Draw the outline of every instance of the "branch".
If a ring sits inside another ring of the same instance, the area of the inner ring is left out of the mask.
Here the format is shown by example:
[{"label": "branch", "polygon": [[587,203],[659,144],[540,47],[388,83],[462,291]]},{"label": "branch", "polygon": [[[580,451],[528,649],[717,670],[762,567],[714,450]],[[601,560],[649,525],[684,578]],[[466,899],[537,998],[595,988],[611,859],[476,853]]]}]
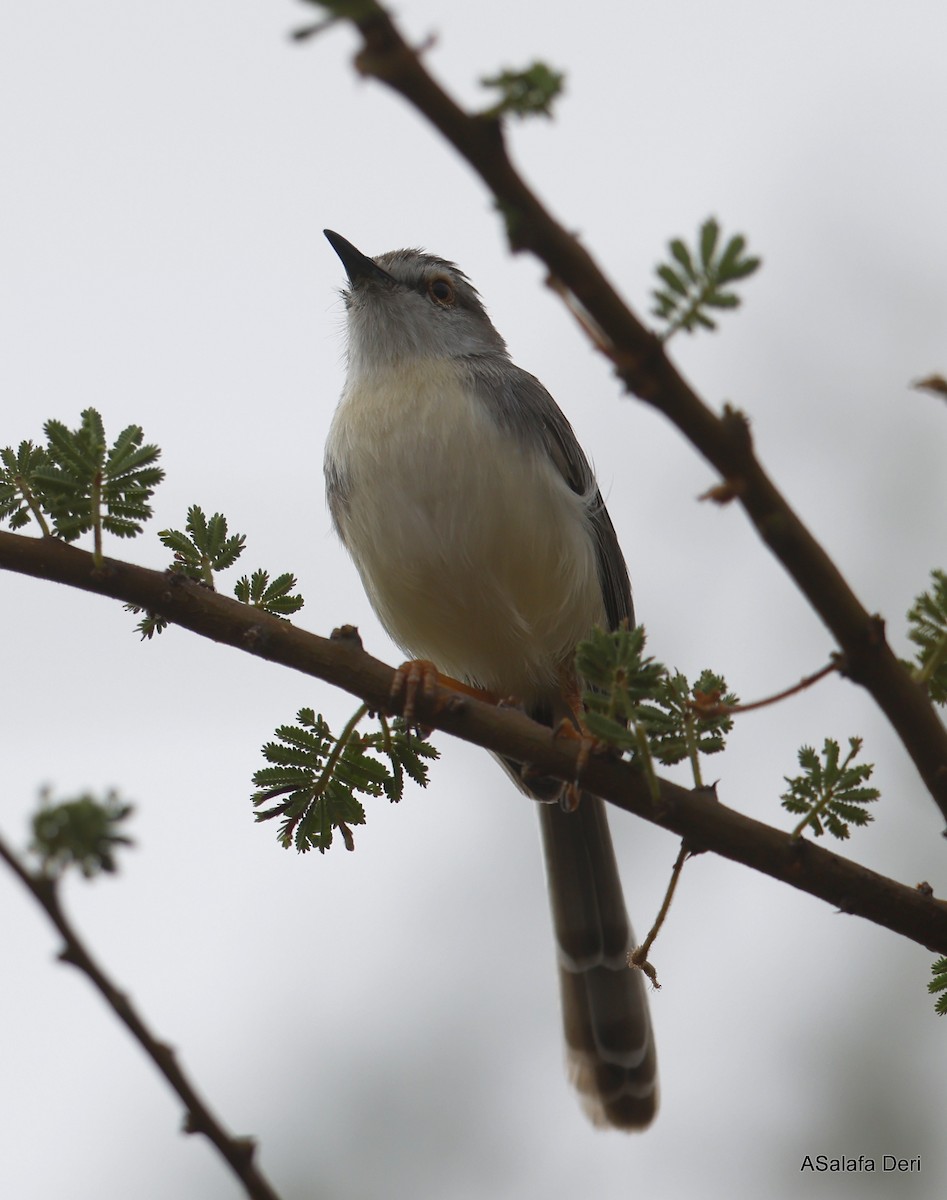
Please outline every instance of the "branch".
[{"label": "branch", "polygon": [[[822,899],[846,913],[859,915],[936,951],[947,954],[947,905],[924,891],[906,887],[810,843],[719,805],[710,790],[690,791],[666,780],[659,780],[659,799],[654,802],[643,775],[625,762],[594,756],[582,771],[582,785],[609,802],[687,839],[690,850],[710,850]],[[91,554],[55,540],[0,532],[0,567],[134,603],[196,633],[333,684],[361,698],[372,710],[401,712],[401,701],[391,701],[393,669],[364,652],[355,629],[347,626],[327,640],[215,592],[181,574],[163,573],[105,557],[97,569]],[[580,746],[572,739],[556,739],[549,729],[513,709],[502,709],[439,687],[432,700],[419,696],[416,708],[420,722],[567,781],[575,780]]]},{"label": "branch", "polygon": [[279,1200],[277,1194],[254,1163],[255,1145],[253,1139],[231,1137],[195,1089],[179,1064],[173,1048],[155,1038],[127,996],[114,985],[86,948],[62,909],[59,898],[56,880],[27,869],[0,837],[0,856],[17,876],[43,909],[63,939],[64,945],[58,956],[60,961],[73,965],[86,975],[153,1062],[186,1107],[184,1130],[188,1133],[201,1133],[211,1141],[240,1181],[251,1200]]},{"label": "branch", "polygon": [[628,390],[666,415],[722,476],[727,494],[740,502],[759,533],[834,636],[842,652],[840,670],[868,690],[895,729],[941,812],[947,817],[947,732],[923,688],[912,680],[886,642],[883,618],[866,612],[828,555],[798,518],[756,459],[746,417],[728,408],[718,416],[696,394],[671,364],[660,341],[631,311],[581,244],[554,219],[514,168],[507,153],[499,119],[464,112],[425,69],[418,55],[405,41],[386,10],[374,0],[325,0],[324,7],[353,22],[364,42],[355,59],[356,70],[393,88],[425,116],[475,169],[492,192],[504,217],[512,250],[528,250],[547,266],[556,290],[566,292],[598,348],[608,355]]}]

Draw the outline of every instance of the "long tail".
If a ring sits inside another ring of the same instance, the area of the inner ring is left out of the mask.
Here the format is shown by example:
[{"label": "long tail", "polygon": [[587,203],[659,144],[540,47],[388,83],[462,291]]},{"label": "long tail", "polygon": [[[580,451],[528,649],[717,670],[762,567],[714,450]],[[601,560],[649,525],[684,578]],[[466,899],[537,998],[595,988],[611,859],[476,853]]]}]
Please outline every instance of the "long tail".
[{"label": "long tail", "polygon": [[600,799],[584,793],[575,812],[564,812],[557,803],[539,803],[539,808],[551,904],[558,949],[561,996],[570,1075],[581,1096],[588,1115],[595,1124],[628,1130],[645,1128],[655,1116],[658,1098],[656,1055],[642,973],[627,966],[626,955],[633,944],[604,805]]}]

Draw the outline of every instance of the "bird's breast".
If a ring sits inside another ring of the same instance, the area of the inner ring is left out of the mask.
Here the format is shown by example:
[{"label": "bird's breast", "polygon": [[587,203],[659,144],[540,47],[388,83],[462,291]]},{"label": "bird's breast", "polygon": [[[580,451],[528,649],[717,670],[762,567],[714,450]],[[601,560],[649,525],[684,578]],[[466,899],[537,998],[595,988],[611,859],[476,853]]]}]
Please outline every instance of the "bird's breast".
[{"label": "bird's breast", "polygon": [[326,449],[327,476],[338,481],[330,502],[339,533],[353,557],[375,609],[391,636],[410,655],[432,659],[442,671],[524,699],[548,692],[579,639],[604,618],[595,550],[584,499],[571,491],[540,443],[533,447],[500,426],[454,363],[426,360],[350,379],[335,415]]}]

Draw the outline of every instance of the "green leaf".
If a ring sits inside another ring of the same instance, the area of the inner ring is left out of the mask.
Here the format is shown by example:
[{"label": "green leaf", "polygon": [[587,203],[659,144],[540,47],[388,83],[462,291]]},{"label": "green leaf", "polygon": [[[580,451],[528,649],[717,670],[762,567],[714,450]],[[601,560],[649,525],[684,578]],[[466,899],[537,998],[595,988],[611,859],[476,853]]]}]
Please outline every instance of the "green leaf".
[{"label": "green leaf", "polygon": [[120,537],[136,536],[152,513],[148,501],[165,472],[154,464],[161,453],[157,446],[142,444],[143,434],[139,426],[127,426],[109,450],[101,416],[94,408],[83,410],[79,427],[73,431],[59,420],[48,420],[44,427],[48,442],[45,448],[33,447],[31,443],[21,443],[19,456],[4,452],[4,471],[0,476],[0,516],[8,516],[18,528],[34,515],[45,535],[53,532],[65,541],[72,541],[91,529],[95,533],[95,557],[100,561],[102,530]]},{"label": "green leaf", "polygon": [[163,544],[174,553],[175,562],[172,569],[203,582],[210,587],[214,587],[213,575],[232,566],[242,552],[245,544],[245,534],[228,536],[228,525],[226,517],[218,511],[209,520],[200,506],[194,504],[188,510],[185,532],[174,530],[161,530],[158,535]]},{"label": "green leaf", "polygon": [[931,573],[932,585],[929,590],[919,595],[907,615],[909,624],[907,637],[919,648],[916,655],[917,666],[912,670],[913,678],[927,689],[932,701],[941,705],[947,704],[947,572],[935,569]]},{"label": "green leaf", "polygon": [[733,293],[719,292],[715,290],[707,294],[705,298],[705,302],[708,306],[716,308],[732,309],[738,307],[741,302],[740,298]]},{"label": "green leaf", "polygon": [[183,532],[171,530],[163,530],[158,533],[159,540],[176,555],[180,555],[183,558],[197,557],[194,553],[196,548],[190,538]]},{"label": "green leaf", "polygon": [[36,519],[45,535],[50,533],[37,496],[36,475],[47,463],[47,453],[45,449],[28,441],[21,441],[16,453],[10,446],[0,451],[0,520],[8,520],[12,529],[22,528],[32,519]]},{"label": "green leaf", "polygon": [[679,239],[675,239],[670,242],[670,250],[672,255],[683,269],[686,277],[692,282],[696,282],[699,278],[694,266],[690,253],[683,241]]},{"label": "green leaf", "polygon": [[716,272],[718,279],[726,280],[730,277],[730,273],[742,258],[746,245],[746,238],[741,235],[735,235],[728,243],[717,265]]},{"label": "green leaf", "polygon": [[747,277],[757,271],[761,265],[762,260],[758,257],[750,257],[733,264],[725,274],[721,271],[720,276],[721,282],[733,282]]},{"label": "green leaf", "polygon": [[712,330],[717,327],[707,309],[735,309],[741,302],[735,292],[724,290],[724,286],[743,279],[759,268],[761,259],[744,256],[746,240],[742,235],[736,235],[729,240],[719,257],[720,227],[715,218],[708,218],[700,228],[696,253],[680,239],[674,239],[669,243],[671,262],[659,264],[655,269],[658,278],[666,286],[652,291],[655,304],[651,312],[668,327],[659,335],[665,341],[680,330],[691,333],[700,328]]},{"label": "green leaf", "polygon": [[[692,686],[680,671],[668,676],[656,700],[662,711],[662,721],[652,721],[649,734],[652,751],[657,759],[667,766],[688,758],[696,764],[696,756],[718,753],[725,749],[726,735],[732,729],[733,719],[726,710],[738,702],[736,695],[728,690],[724,679],[710,670],[704,670]],[[716,712],[716,706],[723,707],[723,712]]]},{"label": "green leaf", "polygon": [[134,844],[121,829],[133,810],[132,806],[119,800],[117,793],[109,792],[103,803],[87,792],[74,800],[52,804],[44,793],[40,808],[33,818],[31,852],[40,858],[42,871],[51,878],[59,878],[71,866],[77,866],[85,877],[90,878],[102,872],[113,872],[117,869],[115,854],[118,847]]},{"label": "green leaf", "polygon": [[436,750],[399,719],[390,723],[379,715],[377,732],[357,733],[357,726],[367,714],[367,707],[362,705],[337,739],[331,732],[323,717],[307,707],[298,711],[295,725],[283,725],[276,730],[276,740],[265,744],[262,755],[272,765],[259,769],[252,778],[256,789],[252,796],[257,822],[279,817],[278,839],[285,848],[293,846],[302,853],[314,848],[323,853],[333,844],[335,830],[339,831],[348,850],[355,849],[351,826],[365,824],[365,810],[358,796],[378,797],[385,794],[392,802],[402,798],[405,774],[423,787],[427,782],[426,759],[437,758]]},{"label": "green leaf", "polygon": [[127,603],[122,606],[126,611],[136,614],[144,612],[145,616],[136,626],[136,631],[140,633],[142,640],[149,640],[156,634],[160,635],[169,626],[169,621],[157,614],[134,604]]},{"label": "green leaf", "polygon": [[633,731],[627,725],[604,713],[590,710],[584,714],[584,723],[589,733],[605,744],[619,750],[633,752],[639,747]]},{"label": "green leaf", "polygon": [[947,958],[942,957],[933,963],[931,969],[933,978],[928,984],[928,993],[934,995],[941,993],[935,1005],[935,1012],[939,1015],[947,1015]]},{"label": "green leaf", "polygon": [[611,633],[596,629],[577,649],[576,668],[586,687],[583,696],[583,722],[590,735],[625,754],[645,770],[655,790],[651,759],[670,766],[687,759],[691,764],[696,786],[702,786],[698,757],[722,751],[733,722],[728,709],[737,703],[722,677],[706,669],[692,686],[681,672],[670,673],[664,665],[644,655],[645,631],[641,625],[632,630],[620,629]]},{"label": "green leaf", "polygon": [[719,223],[713,218],[708,218],[701,227],[700,234],[700,262],[705,272],[711,267],[719,237]]},{"label": "green leaf", "polygon": [[790,812],[803,816],[793,831],[793,837],[798,837],[808,827],[819,837],[826,831],[842,841],[850,836],[849,825],[864,826],[874,819],[864,806],[878,800],[880,793],[876,788],[863,786],[873,773],[873,764],[853,763],[862,746],[861,738],[849,738],[849,753],[842,761],[839,744],[832,739],[825,738],[821,760],[813,747],[803,746],[798,753],[798,762],[804,773],[795,777],[785,777],[789,788],[782,798],[782,805]]},{"label": "green leaf", "polygon": [[659,317],[664,320],[672,316],[677,310],[677,301],[673,296],[666,292],[662,292],[656,288],[652,294],[654,297],[655,305],[652,311],[655,317]]},{"label": "green leaf", "polygon": [[50,420],[45,423],[44,430],[48,440],[50,457],[67,476],[72,476],[76,481],[91,482],[92,476],[104,466],[106,450],[104,426],[100,415],[95,409],[89,408],[82,412],[80,426],[72,432],[65,424],[57,420]]},{"label": "green leaf", "polygon": [[300,595],[289,595],[297,582],[295,576],[290,573],[284,573],[271,582],[268,573],[260,568],[250,577],[244,576],[235,584],[234,593],[237,599],[244,603],[249,604],[278,617],[284,618],[300,609],[304,603],[304,598]]},{"label": "green leaf", "polygon": [[688,286],[680,276],[668,265],[662,265],[657,268],[657,273],[672,291],[683,297],[688,296]]},{"label": "green leaf", "polygon": [[398,803],[403,797],[405,775],[419,786],[427,787],[429,772],[426,760],[435,760],[438,756],[437,750],[399,717],[389,724],[386,718],[378,716],[381,732],[378,748],[387,756],[390,767],[388,777],[383,786],[390,803]]},{"label": "green leaf", "polygon": [[496,103],[482,112],[481,116],[494,119],[507,115],[523,118],[539,115],[551,118],[553,101],[563,92],[565,74],[554,70],[543,62],[534,62],[530,67],[520,71],[506,69],[493,76],[480,78],[481,86],[498,90],[500,94]]}]

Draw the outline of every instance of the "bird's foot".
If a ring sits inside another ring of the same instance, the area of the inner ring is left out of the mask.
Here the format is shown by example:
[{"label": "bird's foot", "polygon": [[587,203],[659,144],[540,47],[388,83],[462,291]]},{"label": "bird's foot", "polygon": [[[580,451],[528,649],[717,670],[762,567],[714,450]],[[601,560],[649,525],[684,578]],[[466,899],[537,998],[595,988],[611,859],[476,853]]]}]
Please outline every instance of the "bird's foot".
[{"label": "bird's foot", "polygon": [[[488,703],[497,704],[497,698],[490,692],[467,684],[439,672],[431,660],[413,659],[402,663],[395,672],[390,693],[392,701],[401,701],[403,717],[408,724],[414,724],[419,700],[434,716],[457,702],[457,694],[467,695]],[[445,695],[441,689],[453,694]]]},{"label": "bird's foot", "polygon": [[556,727],[553,733],[554,738],[569,738],[579,742],[575,768],[575,776],[573,782],[565,784],[559,799],[560,807],[565,811],[572,812],[577,808],[581,798],[580,780],[593,754],[600,753],[605,748],[603,743],[581,726],[577,727],[574,721],[564,717]]}]

